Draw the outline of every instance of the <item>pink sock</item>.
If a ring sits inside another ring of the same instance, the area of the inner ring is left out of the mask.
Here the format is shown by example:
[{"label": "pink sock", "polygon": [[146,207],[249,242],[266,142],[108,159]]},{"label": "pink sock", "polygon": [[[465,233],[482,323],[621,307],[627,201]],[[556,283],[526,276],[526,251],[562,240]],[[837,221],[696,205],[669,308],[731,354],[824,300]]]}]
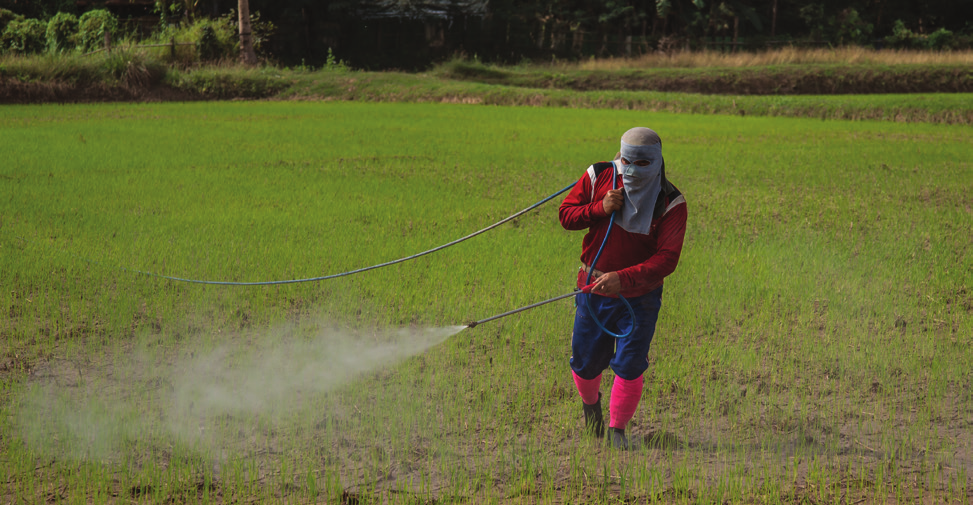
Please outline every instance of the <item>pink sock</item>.
[{"label": "pink sock", "polygon": [[599,397],[599,390],[602,376],[599,374],[596,378],[588,380],[584,379],[579,376],[572,370],[573,378],[583,403],[591,405],[598,403]]},{"label": "pink sock", "polygon": [[611,395],[609,408],[610,412],[610,421],[609,426],[613,428],[624,429],[635,413],[641,398],[644,380],[642,376],[632,380],[626,380],[616,376],[614,379]]}]

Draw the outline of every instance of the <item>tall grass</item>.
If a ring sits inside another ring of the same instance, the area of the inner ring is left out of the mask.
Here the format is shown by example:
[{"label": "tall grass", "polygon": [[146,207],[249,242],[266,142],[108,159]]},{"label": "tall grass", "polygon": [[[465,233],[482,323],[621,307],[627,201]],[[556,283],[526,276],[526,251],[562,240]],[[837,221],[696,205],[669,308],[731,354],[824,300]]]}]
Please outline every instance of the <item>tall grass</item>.
[{"label": "tall grass", "polygon": [[251,67],[232,61],[213,62],[205,65],[183,66],[169,64],[151,49],[127,48],[121,47],[109,52],[103,52],[87,55],[76,53],[33,55],[0,55],[0,78],[13,79],[29,85],[71,85],[77,100],[83,100],[99,87],[119,87],[145,92],[162,84],[175,90],[213,98],[260,98],[275,94],[288,86],[289,82],[285,77],[290,71],[267,66]]},{"label": "tall grass", "polygon": [[102,85],[122,85],[136,87],[148,87],[161,81],[167,71],[164,64],[140,51],[116,50],[110,53],[99,53],[87,56],[76,53],[33,55],[0,55],[0,76],[28,82],[65,82],[81,86]]},{"label": "tall grass", "polygon": [[747,52],[725,52],[712,50],[663,52],[649,53],[636,58],[622,58],[592,59],[576,63],[558,62],[555,67],[569,69],[609,71],[627,69],[656,68],[754,67],[788,65],[844,64],[881,65],[973,65],[973,51],[927,51],[892,49],[875,49],[852,46],[834,48],[805,48],[785,47],[763,51]]},{"label": "tall grass", "polygon": [[[260,502],[682,502],[969,502],[971,438],[963,417],[973,404],[972,298],[970,129],[963,127],[588,110],[357,103],[196,103],[192,104],[12,107],[0,109],[0,146],[8,161],[0,171],[0,389],[0,500],[175,503]],[[559,228],[553,203],[479,238],[419,260],[329,282],[243,289],[171,283],[132,272],[137,269],[184,277],[226,280],[291,279],[347,270],[424,250],[490,224],[579,178],[588,164],[614,155],[619,133],[636,123],[655,127],[665,139],[668,174],[689,199],[689,234],[680,266],[668,282],[640,410],[628,432],[645,446],[632,453],[615,452],[580,436],[582,419],[567,367],[573,309],[569,299],[466,330],[422,353],[405,352],[350,373],[372,351],[383,349],[390,331],[460,324],[572,290],[581,236]],[[238,391],[254,391],[222,404],[211,394]],[[331,358],[351,357],[340,367]]]}]

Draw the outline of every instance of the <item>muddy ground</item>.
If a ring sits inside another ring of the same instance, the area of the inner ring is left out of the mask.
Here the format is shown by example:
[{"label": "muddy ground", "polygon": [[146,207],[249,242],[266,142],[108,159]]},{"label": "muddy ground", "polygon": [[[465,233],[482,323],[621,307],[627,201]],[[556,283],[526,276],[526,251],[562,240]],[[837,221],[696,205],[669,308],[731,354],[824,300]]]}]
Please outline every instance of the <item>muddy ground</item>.
[{"label": "muddy ground", "polygon": [[[897,412],[891,429],[900,439],[890,445],[888,413],[878,412],[876,402],[836,420],[813,414],[803,421],[782,422],[769,411],[751,426],[741,428],[731,416],[712,419],[669,418],[630,426],[629,433],[641,449],[623,454],[580,434],[583,422],[579,412],[564,431],[556,419],[526,427],[520,441],[494,439],[493,429],[473,423],[465,427],[443,426],[438,433],[419,428],[404,451],[391,441],[360,436],[355,427],[365,418],[396,422],[395,405],[344,405],[337,394],[332,407],[313,418],[313,429],[298,434],[270,424],[255,430],[254,419],[244,414],[220,415],[220,426],[243,435],[219,451],[223,456],[202,464],[213,468],[213,475],[184,480],[165,490],[154,489],[151,484],[130,481],[120,469],[109,493],[120,502],[163,496],[165,503],[190,503],[205,495],[232,500],[240,497],[225,466],[237,458],[251,462],[258,486],[271,486],[276,495],[300,500],[308,492],[301,480],[281,484],[279,472],[289,447],[302,446],[320,462],[322,480],[326,468],[339,469],[342,483],[340,502],[351,505],[404,500],[417,503],[472,503],[480,494],[501,494],[508,503],[532,503],[542,500],[558,503],[597,501],[611,496],[623,503],[694,502],[702,485],[717,487],[723,474],[744,469],[754,477],[746,486],[744,502],[819,503],[941,503],[948,497],[973,500],[973,489],[950,491],[950,482],[973,482],[973,412],[963,410],[960,396],[947,403],[957,406],[949,415],[936,419],[935,431],[951,450],[949,454],[909,441],[914,412]],[[146,418],[162,417],[161,411],[143,411],[131,400],[147,393],[166,395],[178,367],[146,365],[141,376],[105,358],[87,358],[45,360],[30,368],[27,379],[30,387],[66,402],[67,411],[84,410],[84,399],[94,394],[108,394]],[[52,469],[78,458],[78,454],[53,455],[42,450],[32,478],[43,485],[34,500],[54,503],[69,493],[61,471]],[[502,460],[526,456],[510,450],[510,443],[542,448],[543,457],[556,463],[553,471],[539,471],[533,481],[514,471]],[[162,438],[142,441],[134,457],[126,455],[127,465],[168,467],[172,462],[173,441]],[[633,484],[615,470],[603,472],[603,460],[617,467],[659,468],[662,481],[654,493]],[[450,482],[457,474],[432,461],[442,458],[442,438],[450,448],[449,465],[458,467],[475,481],[466,491],[458,493]],[[545,400],[572,406],[577,403],[572,386],[566,381],[552,389]],[[378,387],[394,375],[383,371],[362,378]],[[678,392],[672,391],[659,398],[643,398],[643,402],[678,402]],[[754,394],[763,389],[759,379],[740,394]],[[95,457],[107,463],[123,456],[106,452]],[[336,497],[321,494],[318,503],[334,503]],[[826,489],[819,486],[821,472],[828,473]],[[55,407],[44,415],[66,415]],[[415,482],[426,482],[425,490],[415,490]],[[513,425],[536,420],[508,419]],[[691,468],[690,481],[680,468]],[[883,386],[874,384],[870,389],[877,394]],[[138,421],[132,428],[149,430]],[[13,498],[0,493],[0,503]],[[206,438],[194,442],[207,447]],[[387,411],[378,414],[361,409]]]}]

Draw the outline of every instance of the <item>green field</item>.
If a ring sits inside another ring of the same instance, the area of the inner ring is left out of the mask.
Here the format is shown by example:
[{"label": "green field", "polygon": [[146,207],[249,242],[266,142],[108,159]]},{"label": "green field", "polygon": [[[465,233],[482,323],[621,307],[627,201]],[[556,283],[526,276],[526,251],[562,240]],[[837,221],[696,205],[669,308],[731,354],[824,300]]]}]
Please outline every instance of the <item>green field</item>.
[{"label": "green field", "polygon": [[[187,104],[4,106],[0,115],[0,503],[867,503],[969,503],[973,498],[973,133],[968,126],[469,105],[229,102]],[[455,326],[572,291],[583,233],[564,231],[557,222],[557,199],[485,235],[413,261],[329,281],[248,287],[172,282],[136,271],[193,279],[246,282],[315,277],[381,263],[434,247],[490,225],[574,182],[590,163],[614,156],[619,135],[636,124],[655,128],[664,140],[668,175],[689,200],[687,241],[679,268],[668,280],[641,406],[628,431],[644,445],[634,452],[616,452],[580,435],[583,420],[568,366],[573,305],[568,299],[461,331]]]}]

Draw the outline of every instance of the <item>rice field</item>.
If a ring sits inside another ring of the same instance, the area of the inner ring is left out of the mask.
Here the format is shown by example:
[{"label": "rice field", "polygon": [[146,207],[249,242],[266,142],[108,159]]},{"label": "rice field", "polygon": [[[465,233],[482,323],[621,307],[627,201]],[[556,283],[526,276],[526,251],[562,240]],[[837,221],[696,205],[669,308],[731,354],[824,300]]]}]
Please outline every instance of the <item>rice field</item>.
[{"label": "rice field", "polygon": [[[966,503],[973,501],[973,197],[972,130],[966,126],[445,104],[226,102],[203,103],[6,106],[0,109],[0,493],[0,503]],[[680,266],[667,282],[641,405],[627,432],[642,444],[638,451],[618,452],[580,435],[583,419],[568,365],[574,307],[570,298],[464,330],[465,323],[569,292],[574,286],[582,233],[564,231],[557,222],[558,198],[484,235],[412,261],[331,280],[260,286],[221,286],[163,279],[251,282],[302,279],[348,271],[425,251],[492,224],[556,192],[581,177],[588,165],[614,156],[620,134],[634,125],[652,126],[663,137],[668,175],[689,200],[689,226]]]}]

